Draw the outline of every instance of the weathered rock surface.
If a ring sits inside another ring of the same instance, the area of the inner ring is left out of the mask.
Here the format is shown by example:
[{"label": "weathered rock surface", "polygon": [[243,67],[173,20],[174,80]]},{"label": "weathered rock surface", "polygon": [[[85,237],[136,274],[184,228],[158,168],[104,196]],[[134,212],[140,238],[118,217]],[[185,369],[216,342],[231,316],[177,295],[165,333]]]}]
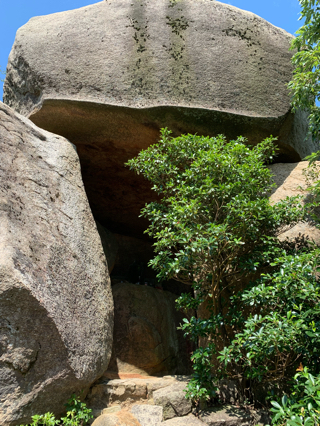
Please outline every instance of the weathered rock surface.
[{"label": "weathered rock surface", "polygon": [[[208,424],[217,426],[224,425],[236,426],[255,425],[266,425],[272,423],[268,412],[260,410],[242,410],[230,405],[221,406],[206,410],[202,410],[200,418],[195,417],[191,412],[191,403],[185,399],[184,389],[188,378],[183,376],[165,376],[161,378],[146,376],[142,378],[122,379],[104,381],[102,377],[98,383],[94,384],[86,400],[89,407],[93,409],[94,416],[98,416],[93,426],[117,426],[121,425],[119,418],[126,419],[128,411],[141,426],[201,426]],[[169,419],[165,419],[170,416],[176,416]],[[164,418],[162,422],[159,417]],[[129,421],[133,421],[130,416]]]},{"label": "weathered rock surface", "polygon": [[209,426],[248,426],[252,425],[253,417],[250,411],[247,411],[236,408],[233,406],[228,406],[224,407],[219,407],[213,408],[209,410],[205,410],[201,412],[199,417],[203,422]]},{"label": "weathered rock surface", "polygon": [[140,401],[148,399],[147,383],[145,380],[137,379],[133,380],[117,379],[109,380],[102,377],[91,389],[87,397],[87,402],[89,407],[95,410],[101,410],[105,407],[115,404],[131,403],[135,401]]},{"label": "weathered rock surface", "polygon": [[226,4],[209,0],[163,0],[155,1],[108,0],[76,10],[33,18],[19,30],[9,59],[4,90],[4,102],[31,118],[38,126],[66,137],[77,146],[87,193],[95,218],[112,232],[137,235],[145,229],[147,223],[137,215],[144,204],[154,198],[148,183],[125,168],[123,164],[159,138],[159,128],[167,126],[176,135],[189,132],[213,136],[222,132],[229,138],[245,135],[253,145],[271,134],[278,136],[282,157],[296,162],[313,150],[313,143],[304,141],[308,124],[302,114],[291,115],[289,98],[286,84],[292,77],[291,54],[288,50],[292,36],[255,15]]},{"label": "weathered rock surface", "polygon": [[311,224],[305,222],[301,222],[279,235],[279,240],[283,241],[284,240],[288,239],[291,241],[295,240],[296,238],[301,236],[309,241],[311,241],[320,246],[320,230]]},{"label": "weathered rock surface", "polygon": [[156,426],[159,424],[158,423],[162,422],[163,416],[163,409],[161,406],[141,404],[135,404],[137,405],[133,405],[130,411],[137,419],[141,425],[142,426]]},{"label": "weathered rock surface", "polygon": [[134,415],[129,412],[125,410],[120,410],[122,411],[115,413],[117,414],[104,414],[100,416],[93,422],[92,426],[143,426],[136,418]]},{"label": "weathered rock surface", "polygon": [[170,419],[174,417],[179,417],[184,416],[190,413],[192,408],[191,401],[186,399],[185,395],[185,391],[187,383],[186,381],[180,381],[182,382],[177,382],[167,387],[157,390],[153,392],[153,400],[155,404],[163,407],[163,419],[165,420]]},{"label": "weathered rock surface", "polygon": [[109,371],[121,373],[136,373],[153,375],[176,374],[185,374],[189,373],[191,347],[183,336],[182,332],[176,329],[186,315],[176,311],[175,305],[176,295],[155,288],[127,283],[120,283],[112,286],[114,301],[115,322],[114,333],[114,343],[109,367]]},{"label": "weathered rock surface", "polygon": [[115,265],[115,263],[118,251],[118,243],[116,238],[114,234],[113,234],[104,227],[98,222],[96,221],[97,230],[98,230],[102,245],[104,253],[105,254],[108,266],[109,273],[111,273]]},{"label": "weathered rock surface", "polygon": [[147,376],[138,378],[116,379],[108,379],[105,374],[93,385],[86,399],[88,406],[94,410],[97,414],[105,413],[105,407],[117,407],[126,406],[133,403],[149,401],[152,402],[153,394],[154,391],[174,384],[178,378],[174,376],[166,376],[162,378]]},{"label": "weathered rock surface", "polygon": [[165,421],[158,425],[159,426],[205,426],[205,423],[203,422],[192,414],[187,415],[189,416],[180,417],[176,417]]},{"label": "weathered rock surface", "polygon": [[112,405],[112,406],[105,408],[98,414],[100,415],[109,414],[113,414],[118,412],[122,410],[121,405]]},{"label": "weathered rock surface", "polygon": [[133,108],[147,108],[165,105],[192,108],[201,108],[251,117],[280,118],[289,112],[289,99],[285,83],[291,79],[292,67],[290,63],[292,53],[287,50],[293,36],[252,13],[219,2],[186,0],[178,1],[165,0],[154,2],[146,0],[136,3],[126,0],[109,0],[71,11],[33,18],[18,31],[10,57],[5,88],[5,100],[24,114],[30,114],[46,100],[63,100],[82,101]]},{"label": "weathered rock surface", "polygon": [[282,200],[288,196],[306,195],[307,181],[302,171],[308,167],[308,161],[302,161],[297,163],[279,163],[269,166],[269,168],[273,174],[273,180],[276,186],[270,198],[271,203],[275,203]]},{"label": "weathered rock surface", "polygon": [[101,244],[85,193],[81,177],[79,162],[74,146],[64,138],[39,129],[27,119],[15,113],[8,107],[0,102],[0,356],[0,422],[2,426],[15,425],[28,422],[32,414],[50,411],[60,414],[64,409],[64,404],[73,392],[86,391],[93,381],[103,373],[107,367],[111,354],[113,319],[113,304],[107,267]]},{"label": "weathered rock surface", "polygon": [[[289,163],[285,164],[281,163],[272,165],[269,167],[274,174],[274,181],[278,187],[273,192],[270,198],[271,203],[275,203],[290,196],[304,195],[303,202],[307,201],[308,197],[306,177],[303,172],[308,166],[308,161],[303,161],[298,163]],[[300,235],[307,237],[311,241],[313,241],[320,246],[320,230],[315,227],[311,220],[310,222],[302,222],[289,229],[282,233],[279,237],[280,240],[288,239],[293,240]],[[320,166],[320,162],[317,162],[318,166]]]}]

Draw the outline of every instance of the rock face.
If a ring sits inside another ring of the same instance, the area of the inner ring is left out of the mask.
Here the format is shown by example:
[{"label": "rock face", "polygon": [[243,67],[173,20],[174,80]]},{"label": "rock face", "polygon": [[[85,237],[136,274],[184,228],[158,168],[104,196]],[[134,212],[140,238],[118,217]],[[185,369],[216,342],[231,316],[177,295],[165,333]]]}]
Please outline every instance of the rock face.
[{"label": "rock face", "polygon": [[253,414],[248,410],[240,409],[233,406],[226,406],[224,407],[217,407],[209,410],[205,410],[201,412],[199,417],[203,422],[209,426],[248,426],[252,425],[253,421]]},{"label": "rock face", "polygon": [[136,419],[136,417],[127,411],[121,411],[115,414],[105,414],[97,418],[94,422],[92,426],[142,426],[140,422]]},{"label": "rock face", "polygon": [[0,102],[0,149],[1,155],[0,172],[0,425],[9,426],[29,422],[31,415],[51,411],[59,414],[64,410],[64,404],[73,392],[86,391],[92,382],[103,373],[107,366],[111,355],[113,320],[113,304],[107,267],[101,244],[82,183],[78,157],[74,146],[64,138],[39,129],[27,119],[14,113],[10,108]]},{"label": "rock face", "polygon": [[177,296],[171,293],[147,286],[136,285],[128,283],[120,283],[112,286],[115,310],[114,342],[109,371],[119,373],[133,373],[154,375],[175,374],[188,374],[190,366],[190,353],[192,348],[183,336],[177,329],[185,315],[175,311],[175,300]]},{"label": "rock face", "polygon": [[122,405],[126,406],[129,404],[146,402],[146,400],[151,400],[155,391],[162,388],[168,387],[175,383],[181,376],[166,376],[162,378],[149,376],[140,376],[139,378],[115,379],[109,379],[106,373],[92,386],[87,396],[86,401],[89,407],[97,414],[111,414],[106,410],[112,410]]},{"label": "rock face", "polygon": [[163,422],[159,426],[163,425],[164,426],[205,426],[206,424],[198,419],[197,417],[192,414],[189,414],[191,415],[180,417],[176,417],[172,419],[167,420]]},{"label": "rock face", "polygon": [[116,260],[118,251],[118,243],[116,237],[109,231],[98,222],[96,221],[97,230],[98,230],[102,245],[104,253],[106,257],[109,273],[111,273],[115,265]]},{"label": "rock face", "polygon": [[180,417],[185,416],[190,413],[192,409],[192,404],[190,399],[186,399],[185,392],[187,384],[187,381],[181,381],[164,388],[161,388],[153,392],[153,399],[155,404],[163,407],[163,419],[166,420],[176,417]]},{"label": "rock face", "polygon": [[130,411],[137,419],[141,425],[142,426],[158,426],[159,423],[162,422],[163,418],[163,408],[160,406],[141,404],[135,404],[137,405],[133,405]]},{"label": "rock face", "polygon": [[[308,161],[303,161],[298,163],[278,164],[271,165],[270,168],[274,175],[274,182],[276,183],[277,187],[272,194],[270,198],[271,203],[275,203],[288,197],[300,195],[304,196],[303,202],[307,200],[308,194],[306,190],[307,186],[306,178],[303,171],[308,167]],[[315,242],[320,247],[320,230],[313,225],[312,220],[308,222],[302,222],[289,229],[282,233],[279,237],[282,240],[287,239],[292,240],[299,236],[299,234]],[[316,162],[318,169],[320,166],[320,161]]]},{"label": "rock face", "polygon": [[286,85],[292,75],[289,47],[292,36],[255,15],[217,1],[199,0],[107,0],[81,9],[33,18],[19,30],[9,59],[4,90],[4,102],[28,117],[40,127],[66,137],[77,146],[86,190],[94,216],[113,233],[139,235],[146,227],[144,220],[138,218],[140,208],[154,197],[148,184],[125,168],[124,163],[150,144],[158,141],[160,127],[169,127],[175,135],[187,132],[213,136],[223,132],[229,138],[245,135],[253,145],[271,134],[278,136],[281,155],[288,161],[298,161],[313,150],[312,141],[305,142],[306,121],[302,114],[292,115]]},{"label": "rock face", "polygon": [[273,204],[284,199],[289,196],[306,195],[306,191],[307,185],[306,179],[303,173],[308,166],[308,161],[302,161],[298,163],[289,163],[285,164],[281,163],[271,165],[269,168],[273,174],[273,180],[276,185],[276,187],[270,197],[270,202]]},{"label": "rock face", "polygon": [[[218,2],[186,0],[181,1],[163,0],[156,2],[145,0],[134,2],[126,0],[108,0],[76,10],[33,18],[19,30],[10,59],[4,98],[23,113],[32,114],[39,103],[51,99],[60,99],[90,102],[133,108],[147,108],[163,105],[214,110],[255,117],[280,117],[288,113],[288,96],[284,84],[291,78],[290,53],[288,49],[292,36],[251,13]],[[22,76],[26,77],[23,85],[18,87]],[[268,86],[271,82],[276,86],[271,92]]]}]

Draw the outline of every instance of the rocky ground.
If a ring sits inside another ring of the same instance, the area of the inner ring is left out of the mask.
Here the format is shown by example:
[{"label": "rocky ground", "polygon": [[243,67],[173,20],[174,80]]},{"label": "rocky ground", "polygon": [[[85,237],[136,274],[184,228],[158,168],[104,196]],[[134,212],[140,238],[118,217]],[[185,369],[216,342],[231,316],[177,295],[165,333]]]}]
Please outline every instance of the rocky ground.
[{"label": "rocky ground", "polygon": [[172,376],[156,377],[136,375],[121,375],[122,378],[114,379],[105,376],[91,388],[87,401],[88,405],[93,409],[94,419],[92,426],[156,426],[160,425],[173,426],[239,426],[264,425],[271,422],[266,412],[241,408],[235,405],[218,406],[198,411],[192,405],[190,401],[185,398],[185,389],[188,380],[188,376]]}]

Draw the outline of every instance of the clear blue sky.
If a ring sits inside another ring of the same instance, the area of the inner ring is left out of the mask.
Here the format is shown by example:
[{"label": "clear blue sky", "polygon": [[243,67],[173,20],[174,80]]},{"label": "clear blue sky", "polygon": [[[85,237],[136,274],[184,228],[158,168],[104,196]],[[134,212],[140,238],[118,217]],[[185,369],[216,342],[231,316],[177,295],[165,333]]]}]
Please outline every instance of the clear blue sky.
[{"label": "clear blue sky", "polygon": [[[95,1],[85,0],[55,0],[51,1],[47,0],[0,0],[0,66],[2,70],[5,70],[9,54],[18,28],[26,23],[31,17],[53,13],[78,8],[95,3]],[[222,2],[250,11],[260,16],[273,24],[282,28],[292,34],[301,26],[301,21],[298,21],[300,9],[299,0],[227,0]],[[0,83],[0,99],[2,99],[2,83]]]}]

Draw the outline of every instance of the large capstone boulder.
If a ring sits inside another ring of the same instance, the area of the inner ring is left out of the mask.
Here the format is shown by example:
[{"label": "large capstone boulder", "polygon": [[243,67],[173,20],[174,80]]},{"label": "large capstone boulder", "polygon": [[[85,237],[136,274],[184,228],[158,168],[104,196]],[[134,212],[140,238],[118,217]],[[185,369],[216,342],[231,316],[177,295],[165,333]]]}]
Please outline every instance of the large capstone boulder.
[{"label": "large capstone boulder", "polygon": [[0,424],[4,426],[18,425],[29,422],[31,415],[44,413],[50,411],[58,415],[62,413],[66,402],[74,392],[86,391],[95,379],[102,375],[108,365],[112,349],[113,305],[107,266],[101,243],[82,183],[79,161],[75,148],[68,140],[38,128],[31,122],[0,102],[0,356]]},{"label": "large capstone boulder", "polygon": [[306,117],[301,113],[293,115],[290,110],[290,100],[286,84],[292,79],[290,43],[293,36],[249,12],[212,0],[109,0],[71,11],[33,18],[18,31],[9,59],[4,90],[4,102],[27,116],[40,127],[66,137],[77,146],[82,168],[83,177],[92,210],[98,221],[112,232],[136,236],[140,236],[147,223],[137,216],[143,204],[155,198],[148,183],[125,168],[124,163],[149,145],[158,141],[160,127],[169,127],[175,136],[187,132],[213,136],[223,132],[230,140],[240,135],[248,138],[251,144],[255,144],[271,134],[278,137],[282,161],[298,161],[314,149],[311,139],[305,140],[307,128]]},{"label": "large capstone boulder", "polygon": [[182,330],[176,330],[186,315],[175,310],[175,301],[178,296],[163,290],[144,285],[137,285],[129,283],[118,283],[112,287],[115,310],[114,342],[112,355],[109,367],[109,372],[153,375],[176,374],[187,374],[190,370],[190,353],[194,347],[183,336]]}]

